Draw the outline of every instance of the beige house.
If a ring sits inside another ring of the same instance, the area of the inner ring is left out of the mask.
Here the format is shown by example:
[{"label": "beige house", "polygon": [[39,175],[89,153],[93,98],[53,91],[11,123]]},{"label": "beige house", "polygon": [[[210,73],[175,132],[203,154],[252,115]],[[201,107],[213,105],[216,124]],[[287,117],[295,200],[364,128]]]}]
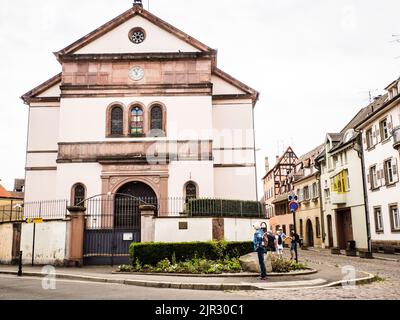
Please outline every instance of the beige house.
[{"label": "beige house", "polygon": [[314,165],[315,158],[323,151],[324,147],[325,146],[321,145],[301,157],[297,160],[294,172],[294,180],[293,184],[295,193],[298,197],[298,201],[300,205],[299,209],[296,214],[296,218],[297,232],[303,240],[303,245],[309,247],[322,247],[323,241],[323,229],[321,215],[320,192],[320,187],[318,175],[318,172]]}]

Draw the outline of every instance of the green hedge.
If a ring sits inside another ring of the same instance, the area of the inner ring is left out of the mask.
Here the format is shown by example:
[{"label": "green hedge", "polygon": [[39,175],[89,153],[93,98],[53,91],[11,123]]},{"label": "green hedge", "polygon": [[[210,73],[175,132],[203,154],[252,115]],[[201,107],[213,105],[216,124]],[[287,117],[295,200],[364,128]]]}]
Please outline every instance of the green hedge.
[{"label": "green hedge", "polygon": [[251,241],[247,242],[239,242],[212,241],[208,242],[199,242],[177,243],[132,243],[130,247],[130,257],[132,265],[137,261],[142,265],[147,265],[156,266],[158,262],[166,258],[172,261],[172,257],[175,253],[176,262],[182,262],[197,257],[212,260],[222,259],[226,257],[233,258],[242,256],[253,251],[253,244]]},{"label": "green hedge", "polygon": [[222,199],[190,199],[187,205],[186,209],[186,213],[192,216],[233,217],[263,217],[263,212],[261,203],[257,201],[224,200]]}]

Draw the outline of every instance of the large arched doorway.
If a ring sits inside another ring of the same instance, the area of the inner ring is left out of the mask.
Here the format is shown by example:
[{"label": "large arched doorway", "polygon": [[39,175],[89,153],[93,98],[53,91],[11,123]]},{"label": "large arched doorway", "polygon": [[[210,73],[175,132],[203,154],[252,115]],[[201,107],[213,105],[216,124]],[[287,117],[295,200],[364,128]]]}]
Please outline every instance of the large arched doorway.
[{"label": "large arched doorway", "polygon": [[116,193],[102,195],[87,200],[87,214],[85,230],[84,251],[84,262],[86,265],[129,264],[129,248],[132,242],[141,242],[141,214],[139,208],[142,204],[153,204],[158,212],[158,200],[155,192],[150,186],[142,182],[133,182],[129,182],[120,187]]},{"label": "large arched doorway", "polygon": [[115,195],[114,210],[114,225],[116,229],[121,229],[132,228],[140,232],[140,224],[141,215],[139,209],[140,205],[147,204],[151,204],[158,208],[158,202],[156,194],[151,187],[144,183],[134,181],[126,184],[119,188]]},{"label": "large arched doorway", "polygon": [[307,221],[306,228],[306,232],[307,246],[312,247],[314,246],[314,241],[313,228],[311,220],[310,219]]}]

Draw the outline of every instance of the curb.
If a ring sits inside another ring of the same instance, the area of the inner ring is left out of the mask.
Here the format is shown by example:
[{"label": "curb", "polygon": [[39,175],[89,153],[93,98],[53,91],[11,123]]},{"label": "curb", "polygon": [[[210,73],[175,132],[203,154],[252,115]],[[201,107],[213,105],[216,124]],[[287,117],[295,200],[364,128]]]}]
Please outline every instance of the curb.
[{"label": "curb", "polygon": [[[250,277],[254,278],[259,276],[259,273],[244,273],[222,274],[211,274],[207,275],[203,274],[191,274],[157,273],[151,273],[129,272],[121,272],[115,271],[111,274],[124,275],[132,275],[155,276],[162,276],[179,277],[212,278],[246,278]],[[287,273],[277,273],[271,272],[266,274],[269,277],[293,276],[307,275],[314,274],[318,272],[316,269],[310,268],[305,269],[307,270],[294,271]]]},{"label": "curb", "polygon": [[[348,282],[348,280],[342,280],[318,286],[302,287],[286,287],[262,288],[259,283],[253,284],[248,283],[238,284],[228,284],[206,283],[178,283],[154,281],[138,280],[116,279],[104,278],[80,275],[62,274],[56,274],[56,279],[62,279],[80,281],[85,281],[97,283],[101,283],[118,284],[145,287],[171,289],[202,290],[217,291],[254,291],[277,290],[298,290],[322,288],[335,287]],[[375,275],[365,272],[361,272],[368,275],[365,277],[352,280],[355,285],[371,283],[375,277]],[[42,278],[46,276],[41,273],[35,272],[24,272],[22,276],[29,277],[37,277]],[[13,275],[17,275],[17,272],[13,271],[0,271],[0,274]]]}]

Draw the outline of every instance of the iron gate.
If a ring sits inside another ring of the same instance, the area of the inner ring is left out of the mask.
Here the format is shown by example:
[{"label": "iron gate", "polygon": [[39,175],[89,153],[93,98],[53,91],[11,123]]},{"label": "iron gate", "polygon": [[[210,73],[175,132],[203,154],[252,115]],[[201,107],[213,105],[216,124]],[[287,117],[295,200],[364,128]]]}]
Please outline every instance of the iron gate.
[{"label": "iron gate", "polygon": [[139,206],[145,204],[154,204],[158,209],[158,203],[156,198],[139,198],[124,196],[116,196],[112,198],[108,196],[87,200],[85,204],[87,211],[84,240],[84,265],[102,265],[129,264],[129,247],[132,242],[141,242],[141,215],[139,210]]}]

